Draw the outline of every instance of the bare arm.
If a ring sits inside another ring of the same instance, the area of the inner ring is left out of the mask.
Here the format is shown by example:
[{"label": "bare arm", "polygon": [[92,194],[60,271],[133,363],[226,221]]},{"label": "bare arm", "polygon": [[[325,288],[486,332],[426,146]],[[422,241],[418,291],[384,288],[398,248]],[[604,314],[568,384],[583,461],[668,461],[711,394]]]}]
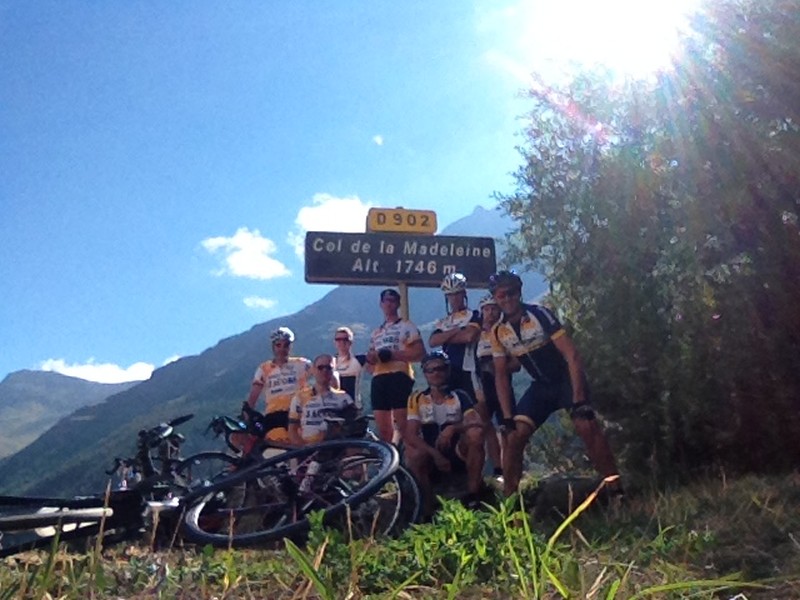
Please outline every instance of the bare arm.
[{"label": "bare arm", "polygon": [[471,323],[464,327],[446,331],[435,332],[429,337],[429,346],[441,346],[446,343],[469,344],[476,342],[480,335],[480,328],[475,323]]},{"label": "bare arm", "polygon": [[586,400],[583,371],[583,365],[577,349],[569,336],[565,333],[551,340],[564,357],[568,365],[571,384],[573,392],[573,403],[580,403]]},{"label": "bare arm", "polygon": [[247,399],[247,403],[250,407],[255,409],[255,406],[263,388],[265,384],[258,382],[254,381],[251,386],[251,388]]},{"label": "bare arm", "polygon": [[300,424],[297,422],[290,421],[288,425],[288,432],[289,442],[292,446],[296,446],[300,447],[304,445],[304,441],[300,433]]},{"label": "bare arm", "polygon": [[405,444],[429,455],[435,460],[443,457],[437,449],[427,444],[421,436],[421,425],[419,421],[415,419],[413,420],[408,420],[404,428],[403,439]]},{"label": "bare arm", "polygon": [[400,350],[396,350],[392,352],[392,359],[407,362],[416,362],[422,359],[425,354],[425,348],[421,339],[417,339],[404,349]]},{"label": "bare arm", "polygon": [[512,418],[513,413],[512,398],[512,392],[509,380],[508,361],[508,356],[498,357],[494,356],[493,360],[495,371],[495,385],[501,410],[502,410],[503,418],[507,419]]}]

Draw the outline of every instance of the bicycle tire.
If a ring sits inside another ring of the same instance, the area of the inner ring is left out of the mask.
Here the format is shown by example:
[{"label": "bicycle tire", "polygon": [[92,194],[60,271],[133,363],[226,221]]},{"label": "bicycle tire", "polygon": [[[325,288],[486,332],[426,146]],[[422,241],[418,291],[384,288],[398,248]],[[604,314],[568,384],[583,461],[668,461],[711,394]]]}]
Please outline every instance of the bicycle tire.
[{"label": "bicycle tire", "polygon": [[[306,532],[309,526],[308,517],[311,512],[323,511],[323,519],[327,521],[344,512],[348,506],[357,506],[376,493],[397,470],[399,461],[396,449],[389,444],[367,440],[335,440],[288,451],[203,488],[191,492],[183,499],[186,508],[183,524],[184,537],[188,541],[220,547],[236,547],[260,544]],[[304,471],[313,460],[319,467],[319,473],[311,474]],[[306,480],[310,483],[308,491],[301,489]]]},{"label": "bicycle tire", "polygon": [[421,493],[415,478],[406,468],[401,465],[376,493],[352,509],[347,516],[348,522],[342,521],[341,525],[347,528],[354,538],[396,536],[413,524],[417,522],[421,508]]},{"label": "bicycle tire", "polygon": [[50,512],[25,513],[11,516],[0,516],[0,532],[15,532],[47,527],[57,527],[61,525],[84,523],[89,524],[97,523],[112,516],[114,511],[109,508],[100,507],[96,508],[88,508],[57,510]]},{"label": "bicycle tire", "polygon": [[181,489],[182,495],[200,486],[208,486],[232,474],[240,464],[240,459],[223,452],[213,451],[206,451],[190,456],[178,462],[174,469],[174,485]]}]

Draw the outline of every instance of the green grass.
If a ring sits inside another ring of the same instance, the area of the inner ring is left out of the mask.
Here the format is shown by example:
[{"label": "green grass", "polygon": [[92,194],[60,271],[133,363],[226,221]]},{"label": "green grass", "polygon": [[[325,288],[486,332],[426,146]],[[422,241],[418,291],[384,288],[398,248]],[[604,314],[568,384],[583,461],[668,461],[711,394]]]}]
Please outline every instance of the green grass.
[{"label": "green grass", "polygon": [[179,548],[153,552],[144,545],[115,548],[104,552],[70,553],[58,548],[9,558],[0,563],[0,600],[23,598],[96,599],[137,598],[266,598],[275,599],[444,598],[595,598],[605,600],[643,598],[800,598],[800,477],[796,474],[779,478],[749,477],[734,481],[708,480],[678,489],[631,497],[622,507],[601,506],[591,495],[565,519],[539,514],[532,520],[528,509],[511,500],[475,513],[447,500],[432,523],[414,527],[396,540],[350,540],[346,532],[326,530],[316,523],[304,548],[290,543],[278,550],[216,550],[209,548]]}]

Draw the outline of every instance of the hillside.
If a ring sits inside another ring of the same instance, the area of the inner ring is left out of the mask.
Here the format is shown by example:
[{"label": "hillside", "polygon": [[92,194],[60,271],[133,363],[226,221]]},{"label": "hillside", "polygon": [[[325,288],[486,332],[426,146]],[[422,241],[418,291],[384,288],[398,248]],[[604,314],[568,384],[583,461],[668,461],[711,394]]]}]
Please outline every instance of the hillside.
[{"label": "hillside", "polygon": [[[355,349],[358,353],[366,349],[368,332],[381,320],[378,305],[379,288],[367,286],[341,286],[297,313],[258,324],[249,330],[225,339],[198,355],[183,358],[156,370],[151,378],[94,406],[87,406],[62,419],[43,436],[22,451],[0,462],[0,493],[89,493],[102,488],[105,478],[103,471],[115,456],[133,455],[136,431],[182,414],[193,413],[196,417],[180,429],[188,438],[185,453],[217,446],[221,443],[202,435],[209,421],[215,414],[236,414],[249,389],[249,382],[257,365],[269,356],[268,333],[278,325],[286,325],[296,332],[295,354],[310,356],[332,349],[332,332],[341,324],[349,325],[356,333]],[[501,237],[509,224],[496,213],[478,207],[473,213],[441,232],[450,235],[485,235]],[[427,336],[434,321],[445,312],[443,297],[437,289],[411,289],[409,293],[411,316]],[[526,280],[526,296],[533,297],[546,289],[540,277],[528,273]],[[469,299],[474,306],[484,290],[472,290]]]},{"label": "hillside", "polygon": [[3,434],[0,438],[0,458],[8,456],[22,449],[33,441],[63,417],[82,407],[97,404],[110,396],[133,387],[137,382],[110,384],[91,382],[53,372],[23,370],[9,374],[0,384],[0,421],[3,425]]}]

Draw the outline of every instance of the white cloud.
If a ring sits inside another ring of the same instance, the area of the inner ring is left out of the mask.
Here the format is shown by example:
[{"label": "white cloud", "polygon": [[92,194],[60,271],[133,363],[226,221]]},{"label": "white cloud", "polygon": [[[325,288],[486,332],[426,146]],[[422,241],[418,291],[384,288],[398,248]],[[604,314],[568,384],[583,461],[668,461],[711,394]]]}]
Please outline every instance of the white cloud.
[{"label": "white cloud", "polygon": [[273,299],[255,296],[244,297],[243,302],[248,308],[269,310],[277,305],[277,301]]},{"label": "white cloud", "polygon": [[233,276],[264,280],[291,274],[284,264],[270,256],[277,250],[276,244],[271,240],[262,236],[258,229],[251,231],[245,227],[238,229],[232,237],[212,237],[202,241],[202,246],[212,254],[222,254],[224,258],[224,267],[215,272],[216,275],[228,274]]},{"label": "white cloud", "polygon": [[382,135],[377,135],[373,136],[372,140],[376,145],[381,146],[384,144],[384,139]]},{"label": "white cloud", "polygon": [[296,253],[301,259],[304,255],[304,247],[305,235],[307,231],[364,232],[366,228],[366,221],[367,213],[372,204],[361,200],[356,196],[336,197],[326,193],[319,193],[314,195],[311,206],[306,206],[300,209],[295,220],[295,231],[289,233],[288,241],[295,249]]},{"label": "white cloud", "polygon": [[44,371],[50,371],[73,377],[101,383],[119,383],[133,381],[139,381],[149,379],[154,369],[154,365],[143,362],[137,362],[126,368],[110,363],[95,363],[94,359],[90,359],[84,364],[68,364],[62,359],[49,359],[41,363],[40,369]]},{"label": "white cloud", "polygon": [[164,361],[161,366],[164,366],[177,361],[178,360],[182,358],[182,356],[180,355],[173,355],[164,360]]}]

